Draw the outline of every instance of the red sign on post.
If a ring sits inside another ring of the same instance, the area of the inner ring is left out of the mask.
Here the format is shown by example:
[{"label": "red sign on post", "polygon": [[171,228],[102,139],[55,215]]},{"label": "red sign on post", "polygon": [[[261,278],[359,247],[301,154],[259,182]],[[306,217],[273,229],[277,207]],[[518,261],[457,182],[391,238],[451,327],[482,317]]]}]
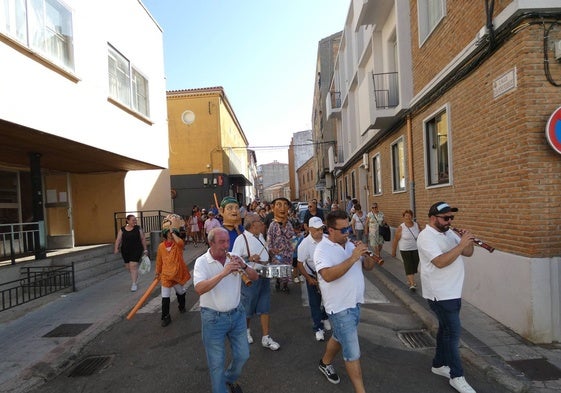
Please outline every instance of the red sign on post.
[{"label": "red sign on post", "polygon": [[554,150],[559,154],[561,154],[561,107],[556,109],[550,117],[547,123],[546,130],[546,136],[549,143]]}]

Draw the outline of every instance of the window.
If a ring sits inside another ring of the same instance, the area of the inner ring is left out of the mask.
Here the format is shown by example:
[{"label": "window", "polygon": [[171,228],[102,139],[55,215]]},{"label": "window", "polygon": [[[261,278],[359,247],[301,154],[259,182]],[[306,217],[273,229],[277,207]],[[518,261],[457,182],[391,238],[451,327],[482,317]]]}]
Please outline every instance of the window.
[{"label": "window", "polygon": [[374,195],[380,195],[382,192],[381,181],[382,183],[381,170],[381,162],[380,155],[378,152],[372,159],[372,164],[373,172],[372,170],[373,191]]},{"label": "window", "polygon": [[392,169],[392,174],[393,192],[405,191],[405,162],[404,145],[403,136],[396,141],[396,142],[391,145]]},{"label": "window", "polygon": [[417,2],[418,6],[419,46],[420,46],[425,42],[428,37],[443,18],[445,16],[446,6],[445,0],[420,0]]},{"label": "window", "polygon": [[356,188],[355,171],[352,171],[351,176],[351,193],[350,195],[354,198],[356,198],[357,197]]},{"label": "window", "polygon": [[428,186],[447,184],[450,182],[450,143],[448,117],[448,109],[446,108],[424,122],[424,133],[426,154],[425,157],[426,161],[427,181]]},{"label": "window", "polygon": [[116,101],[149,118],[148,81],[134,68],[126,58],[111,46],[109,47],[108,62],[109,96]]},{"label": "window", "polygon": [[72,15],[68,9],[56,0],[0,0],[0,32],[19,42],[59,66],[69,69],[74,70]]}]

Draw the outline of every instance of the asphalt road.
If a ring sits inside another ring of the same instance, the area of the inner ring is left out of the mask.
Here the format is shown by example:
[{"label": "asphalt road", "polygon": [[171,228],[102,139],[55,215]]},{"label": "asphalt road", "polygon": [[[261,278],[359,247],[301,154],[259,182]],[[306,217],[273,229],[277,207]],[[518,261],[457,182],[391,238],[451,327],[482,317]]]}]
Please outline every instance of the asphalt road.
[{"label": "asphalt road", "polygon": [[[33,391],[42,393],[57,392],[160,392],[210,392],[210,381],[200,334],[200,317],[197,309],[198,297],[191,286],[187,295],[187,307],[192,310],[184,314],[178,314],[175,298],[172,304],[172,324],[165,328],[160,327],[159,297],[154,298],[131,320],[122,319],[92,340],[61,374]],[[328,382],[316,367],[325,347],[325,343],[315,341],[308,308],[304,306],[299,285],[292,284],[290,294],[277,293],[272,286],[271,336],[282,345],[279,351],[274,352],[260,346],[260,329],[257,318],[251,322],[255,343],[250,346],[251,355],[239,382],[245,392],[299,393],[353,392],[352,386],[345,372],[343,359],[339,357],[334,364],[341,378],[340,384],[334,385]],[[430,367],[434,349],[430,347],[410,348],[398,337],[398,333],[423,330],[422,322],[368,272],[367,297],[370,303],[363,305],[359,332],[362,356],[361,361],[367,392],[399,392],[454,393],[447,379],[430,373]],[[478,370],[464,363],[466,378],[476,391],[497,393],[508,392],[501,385],[489,379]],[[105,366],[86,376],[74,376],[77,366],[83,369],[85,362],[98,356],[104,356]]]}]

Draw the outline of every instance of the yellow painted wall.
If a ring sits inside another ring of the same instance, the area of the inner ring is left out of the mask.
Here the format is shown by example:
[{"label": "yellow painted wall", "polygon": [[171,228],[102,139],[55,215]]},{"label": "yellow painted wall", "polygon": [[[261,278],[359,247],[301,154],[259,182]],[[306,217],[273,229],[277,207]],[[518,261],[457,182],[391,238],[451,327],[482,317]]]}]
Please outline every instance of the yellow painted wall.
[{"label": "yellow painted wall", "polygon": [[[212,171],[223,172],[223,161],[221,152],[217,149],[220,145],[219,135],[220,101],[218,94],[206,94],[194,96],[168,96],[168,113],[170,156],[169,161],[170,175],[208,173]],[[181,114],[188,109],[195,114],[194,122],[188,126],[181,119]]]},{"label": "yellow painted wall", "polygon": [[90,174],[70,174],[71,179],[73,214],[73,224],[75,236],[75,246],[83,245],[115,242],[113,212],[125,211],[125,191],[124,186],[125,172],[116,172],[114,173]]},{"label": "yellow painted wall", "polygon": [[[220,120],[221,122],[221,136],[225,154],[229,156],[229,160],[226,160],[226,173],[241,173],[248,176],[248,160],[246,146],[242,134],[235,121],[230,114],[227,107],[221,102],[220,108],[221,114]],[[229,168],[230,163],[236,168]]]}]

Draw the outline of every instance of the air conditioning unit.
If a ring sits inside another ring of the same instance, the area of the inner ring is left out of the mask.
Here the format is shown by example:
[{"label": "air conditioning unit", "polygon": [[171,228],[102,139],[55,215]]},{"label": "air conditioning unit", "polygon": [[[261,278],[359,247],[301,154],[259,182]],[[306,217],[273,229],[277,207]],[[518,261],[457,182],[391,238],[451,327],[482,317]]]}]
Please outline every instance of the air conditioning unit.
[{"label": "air conditioning unit", "polygon": [[367,170],[369,166],[369,157],[367,153],[364,153],[362,158],[362,162],[361,166],[365,169]]}]

